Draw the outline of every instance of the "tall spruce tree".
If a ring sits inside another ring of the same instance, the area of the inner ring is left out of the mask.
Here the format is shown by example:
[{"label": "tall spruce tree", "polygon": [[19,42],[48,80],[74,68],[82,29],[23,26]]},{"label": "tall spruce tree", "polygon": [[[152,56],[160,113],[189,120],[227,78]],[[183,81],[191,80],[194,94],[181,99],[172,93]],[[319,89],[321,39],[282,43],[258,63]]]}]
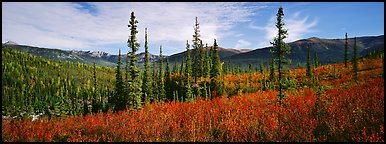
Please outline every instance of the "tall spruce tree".
[{"label": "tall spruce tree", "polygon": [[162,48],[162,44],[160,47],[160,52],[159,67],[159,83],[160,81],[159,90],[159,100],[165,100],[166,96],[165,87],[164,82],[165,84],[164,78],[163,63]]},{"label": "tall spruce tree", "polygon": [[193,38],[192,43],[193,41],[192,48],[192,55],[193,59],[192,66],[192,73],[190,73],[194,78],[194,82],[197,83],[197,77],[199,77],[201,73],[200,71],[201,69],[200,64],[199,51],[201,50],[198,50],[202,47],[201,44],[202,42],[200,38],[201,35],[199,34],[200,32],[199,27],[198,18],[197,16],[195,20],[194,33]]},{"label": "tall spruce tree", "polygon": [[204,55],[205,53],[204,60],[204,64],[203,69],[204,73],[203,77],[210,77],[211,67],[211,57],[209,57],[209,49],[207,45],[205,50],[204,48]]},{"label": "tall spruce tree", "polygon": [[277,16],[277,19],[276,26],[278,30],[277,38],[276,36],[273,41],[273,42],[270,43],[274,45],[273,46],[271,52],[274,54],[276,54],[276,58],[275,61],[277,62],[278,66],[278,74],[279,88],[279,92],[278,99],[279,103],[281,103],[281,99],[285,96],[282,94],[283,88],[283,86],[282,88],[284,82],[283,79],[283,74],[286,74],[284,64],[288,64],[291,62],[290,59],[286,58],[285,55],[290,53],[291,48],[284,42],[284,39],[287,38],[288,32],[287,34],[287,30],[283,28],[284,24],[283,19],[284,14],[283,9],[280,5],[280,7],[276,16]]},{"label": "tall spruce tree", "polygon": [[136,18],[133,11],[131,15],[128,27],[130,28],[130,36],[127,42],[129,47],[131,48],[130,57],[130,63],[129,72],[130,78],[128,83],[128,101],[131,101],[131,105],[135,108],[140,108],[142,101],[141,103],[142,90],[141,85],[142,87],[142,80],[140,76],[140,69],[138,69],[136,65],[138,60],[136,56],[136,51],[138,51],[140,45],[137,41],[136,34],[138,33],[137,29],[137,25],[135,25],[139,22],[134,18]]},{"label": "tall spruce tree", "polygon": [[148,101],[152,98],[149,97],[152,97],[152,92],[153,92],[151,88],[152,88],[152,81],[150,69],[149,57],[148,46],[148,40],[147,35],[148,37],[147,28],[145,28],[145,51],[144,64],[145,70],[144,68],[143,81],[142,90],[143,92],[142,101]]},{"label": "tall spruce tree", "polygon": [[353,66],[354,76],[355,80],[358,80],[358,71],[357,56],[357,48],[356,41],[356,37],[354,37],[354,41],[353,52],[353,56],[352,60]]},{"label": "tall spruce tree", "polygon": [[345,39],[344,54],[344,59],[345,67],[348,67],[347,62],[348,64],[348,43],[347,32],[345,35]]},{"label": "tall spruce tree", "polygon": [[217,96],[218,95],[221,95],[222,93],[221,85],[219,80],[220,78],[222,67],[220,59],[218,52],[218,45],[216,39],[214,39],[213,52],[213,54],[211,54],[212,58],[211,63],[212,61],[212,66],[210,76],[211,82],[210,89],[216,91]]},{"label": "tall spruce tree", "polygon": [[187,54],[186,55],[186,65],[185,72],[187,81],[185,86],[186,90],[186,98],[189,102],[190,101],[193,99],[193,91],[191,85],[191,75],[192,71],[191,62],[190,54],[191,54],[188,41],[186,43]]},{"label": "tall spruce tree", "polygon": [[205,63],[205,57],[203,44],[201,39],[200,41],[200,46],[198,50],[199,50],[199,66],[198,64],[199,70],[199,75],[200,79],[205,76],[205,69],[204,71]]},{"label": "tall spruce tree", "polygon": [[114,107],[113,110],[115,111],[119,110],[123,110],[125,108],[125,104],[123,98],[124,100],[124,83],[122,78],[121,65],[122,65],[121,58],[121,50],[119,50],[118,60],[116,70],[116,76],[115,87],[114,94],[111,100],[111,102],[109,101],[110,104]]},{"label": "tall spruce tree", "polygon": [[174,92],[170,89],[171,87],[170,83],[171,81],[170,77],[171,75],[170,67],[168,58],[166,58],[166,68],[164,78],[164,83],[165,95],[165,99],[167,95],[168,97],[169,95],[169,97],[173,95],[173,93],[171,92]]}]

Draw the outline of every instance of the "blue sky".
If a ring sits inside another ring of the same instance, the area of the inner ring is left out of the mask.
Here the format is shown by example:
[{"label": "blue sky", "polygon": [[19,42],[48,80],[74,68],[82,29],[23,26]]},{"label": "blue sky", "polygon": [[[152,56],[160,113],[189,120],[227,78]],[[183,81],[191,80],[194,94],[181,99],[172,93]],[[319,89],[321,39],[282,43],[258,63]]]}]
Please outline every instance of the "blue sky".
[{"label": "blue sky", "polygon": [[219,46],[227,48],[246,49],[255,49],[270,46],[270,42],[276,34],[275,23],[275,15],[279,7],[283,5],[285,26],[290,36],[284,41],[289,42],[311,37],[328,38],[343,38],[346,31],[349,37],[360,36],[375,36],[384,34],[384,2],[280,2],[224,3],[213,3],[161,2],[157,3],[153,2],[111,3],[104,2],[94,3],[73,3],[67,2],[63,3],[51,2],[38,3],[16,2],[2,2],[2,42],[13,41],[20,44],[68,50],[80,50],[103,51],[113,54],[117,54],[120,48],[123,52],[129,50],[126,43],[130,30],[127,26],[131,11],[134,11],[138,22],[138,33],[137,37],[141,45],[139,52],[144,52],[144,28],[148,28],[149,53],[159,54],[159,46],[163,46],[163,54],[168,55],[184,51],[187,39],[191,43],[196,15],[199,19],[202,40],[209,45],[213,45],[213,39],[217,39]]}]

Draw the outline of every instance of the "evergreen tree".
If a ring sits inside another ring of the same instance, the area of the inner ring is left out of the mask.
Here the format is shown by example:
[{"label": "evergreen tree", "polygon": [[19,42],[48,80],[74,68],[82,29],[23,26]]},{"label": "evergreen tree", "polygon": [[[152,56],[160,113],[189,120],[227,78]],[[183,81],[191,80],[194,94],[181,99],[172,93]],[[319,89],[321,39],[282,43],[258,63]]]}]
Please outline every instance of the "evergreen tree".
[{"label": "evergreen tree", "polygon": [[152,86],[152,80],[150,70],[149,58],[148,45],[147,32],[147,28],[145,28],[145,51],[144,64],[145,70],[144,68],[143,81],[142,90],[143,92],[142,101],[147,101],[151,98],[148,97],[152,97],[152,92],[153,92],[151,88]]},{"label": "evergreen tree", "polygon": [[218,47],[216,39],[214,39],[213,53],[212,56],[212,66],[210,78],[212,79],[219,78],[217,77],[221,75],[221,67],[220,58],[218,52]]},{"label": "evergreen tree", "polygon": [[280,98],[278,100],[281,104],[281,100],[284,96],[282,93],[283,89],[282,84],[283,86],[283,78],[285,78],[281,76],[287,72],[284,72],[285,68],[283,66],[284,64],[288,64],[291,62],[290,59],[284,57],[285,55],[290,53],[291,47],[290,49],[289,45],[285,44],[284,39],[287,38],[288,32],[287,34],[287,30],[283,28],[284,24],[283,19],[284,14],[283,9],[280,5],[280,7],[276,16],[277,16],[277,19],[276,26],[278,30],[277,38],[276,36],[273,41],[273,42],[270,43],[273,44],[272,53],[277,55],[275,59],[278,65],[278,71],[279,89],[279,93],[278,97]]},{"label": "evergreen tree", "polygon": [[189,102],[190,101],[193,99],[193,93],[191,85],[191,79],[190,75],[192,72],[191,63],[190,54],[190,50],[189,48],[190,46],[187,40],[186,45],[187,52],[186,57],[186,67],[185,71],[187,79],[186,86],[185,84],[186,92],[186,98]]},{"label": "evergreen tree", "polygon": [[199,68],[199,71],[198,71],[200,79],[202,79],[200,78],[205,76],[204,66],[205,68],[205,59],[204,50],[202,42],[202,40],[200,40],[199,55],[199,66],[198,64]]},{"label": "evergreen tree", "polygon": [[152,87],[153,95],[154,96],[150,97],[150,101],[152,102],[156,100],[158,100],[159,94],[158,84],[159,84],[158,74],[156,66],[156,62],[153,62],[153,70],[152,74],[153,80]]},{"label": "evergreen tree", "polygon": [[206,49],[204,51],[205,56],[204,57],[204,64],[203,69],[204,73],[203,77],[210,77],[211,67],[211,58],[209,56],[209,50],[207,46]]},{"label": "evergreen tree", "polygon": [[345,67],[348,67],[347,62],[348,64],[348,43],[347,32],[345,35],[345,39],[344,54],[344,59]]},{"label": "evergreen tree", "polygon": [[314,54],[314,64],[315,68],[318,67],[318,57],[316,51]]},{"label": "evergreen tree", "polygon": [[353,56],[352,60],[353,66],[354,76],[355,80],[358,80],[358,71],[357,56],[357,50],[356,41],[356,37],[354,37],[354,41],[353,52]]},{"label": "evergreen tree", "polygon": [[199,50],[202,46],[201,47],[202,40],[201,42],[199,31],[200,33],[199,27],[198,18],[197,16],[195,20],[194,33],[193,38],[192,43],[193,41],[192,47],[193,51],[192,55],[193,59],[192,65],[192,72],[194,73],[190,73],[194,78],[194,82],[197,83],[197,77],[199,77],[201,73],[200,70],[201,69],[200,65]]},{"label": "evergreen tree", "polygon": [[310,54],[310,45],[308,45],[308,47],[306,48],[308,48],[307,63],[307,67],[306,76],[310,78],[311,76],[311,69]]},{"label": "evergreen tree", "polygon": [[135,53],[138,51],[140,45],[137,41],[136,34],[138,33],[137,29],[137,25],[136,25],[138,22],[135,18],[134,12],[132,12],[128,27],[129,27],[131,32],[129,38],[127,42],[129,47],[131,48],[130,57],[130,67],[129,69],[130,79],[128,83],[128,100],[132,102],[131,103],[134,108],[140,108],[141,106],[141,102],[142,90],[141,85],[142,87],[142,80],[140,76],[140,69],[138,69],[136,65],[138,60]]},{"label": "evergreen tree", "polygon": [[160,52],[159,67],[159,83],[160,81],[159,90],[159,99],[157,100],[164,100],[166,97],[165,87],[164,82],[165,84],[164,79],[163,63],[162,48],[162,44],[160,47]]},{"label": "evergreen tree", "polygon": [[222,68],[219,55],[218,52],[218,45],[216,39],[214,39],[213,51],[212,58],[212,67],[210,76],[211,82],[210,90],[211,89],[216,91],[217,95],[221,95],[222,93],[221,85],[219,81],[219,78],[221,74],[221,70]]},{"label": "evergreen tree", "polygon": [[186,58],[186,65],[185,72],[188,76],[188,73],[190,76],[192,72],[191,63],[191,59],[190,54],[191,56],[190,47],[189,49],[190,46],[187,40],[186,47],[187,51]]},{"label": "evergreen tree", "polygon": [[170,89],[171,87],[170,83],[171,81],[170,77],[171,75],[170,68],[168,59],[166,59],[166,66],[165,75],[164,82],[165,96],[166,99],[166,96],[170,96],[174,95],[171,93],[174,92]]},{"label": "evergreen tree", "polygon": [[122,77],[121,68],[122,63],[121,60],[121,51],[119,50],[118,60],[116,70],[116,75],[115,90],[114,90],[115,92],[111,101],[111,103],[114,107],[114,111],[121,110],[123,110],[125,107],[125,103],[123,103],[124,93],[124,85]]}]

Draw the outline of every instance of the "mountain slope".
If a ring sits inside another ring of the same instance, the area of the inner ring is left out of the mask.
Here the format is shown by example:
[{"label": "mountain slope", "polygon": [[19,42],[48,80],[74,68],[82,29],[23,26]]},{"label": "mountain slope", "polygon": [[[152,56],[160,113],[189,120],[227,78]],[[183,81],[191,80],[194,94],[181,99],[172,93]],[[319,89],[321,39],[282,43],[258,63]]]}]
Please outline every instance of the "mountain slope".
[{"label": "mountain slope", "polygon": [[[57,49],[44,48],[22,45],[18,45],[17,43],[13,42],[6,42],[1,46],[17,50],[38,56],[41,56],[48,59],[55,60],[67,61],[84,63],[90,65],[91,65],[95,62],[97,66],[104,66],[115,67],[118,60],[118,55],[111,55],[105,52],[101,51],[77,51],[75,50],[69,51]],[[139,63],[142,63],[144,58],[144,53],[141,53],[137,55],[139,59]],[[159,59],[158,55],[149,54],[152,61],[155,61]],[[126,54],[124,54],[120,57],[125,58]]]},{"label": "mountain slope", "polygon": [[[296,66],[298,62],[305,64],[307,57],[307,45],[311,45],[310,55],[311,53],[311,59],[314,59],[315,53],[316,53],[320,60],[321,64],[335,63],[343,60],[345,40],[343,39],[323,39],[312,37],[313,38],[304,39],[289,43],[288,43],[291,47],[291,53],[286,56],[292,60],[292,67]],[[248,52],[230,56],[223,59],[222,60],[226,62],[231,62],[232,64],[245,65],[251,63],[255,65],[262,63],[267,67],[272,55],[269,51],[270,47],[265,47],[267,48],[258,49]],[[384,35],[379,36],[373,36],[357,37],[357,45],[359,57],[365,55],[371,52],[383,50],[384,48]],[[349,45],[348,54],[350,60],[353,54],[353,50],[354,38],[348,38],[348,47]]]}]

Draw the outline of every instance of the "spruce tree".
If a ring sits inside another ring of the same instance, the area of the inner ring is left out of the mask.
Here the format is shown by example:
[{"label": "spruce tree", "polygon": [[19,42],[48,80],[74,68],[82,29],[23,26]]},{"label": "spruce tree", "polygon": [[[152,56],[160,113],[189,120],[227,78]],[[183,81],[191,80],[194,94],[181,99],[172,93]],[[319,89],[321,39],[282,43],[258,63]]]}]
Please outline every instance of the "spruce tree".
[{"label": "spruce tree", "polygon": [[212,61],[211,59],[212,63],[211,75],[210,77],[212,80],[212,78],[214,79],[221,75],[221,65],[220,58],[218,52],[218,45],[216,39],[214,39],[214,44],[213,48]]},{"label": "spruce tree", "polygon": [[160,81],[159,90],[159,99],[157,100],[164,100],[166,97],[165,87],[164,82],[165,84],[164,79],[163,63],[162,48],[162,44],[160,47],[160,52],[159,67],[159,83]]},{"label": "spruce tree", "polygon": [[345,67],[347,68],[348,67],[347,62],[348,64],[348,43],[347,32],[345,35],[345,39],[344,54],[344,59]]},{"label": "spruce tree", "polygon": [[285,96],[282,94],[283,88],[282,86],[284,82],[283,81],[283,79],[286,77],[281,76],[287,72],[283,71],[285,70],[284,64],[288,64],[292,61],[289,60],[291,59],[285,58],[285,55],[290,53],[291,47],[290,49],[289,45],[285,44],[284,39],[287,38],[288,32],[287,34],[287,30],[283,28],[284,24],[283,19],[284,14],[283,9],[280,5],[280,7],[276,16],[277,16],[277,19],[276,26],[278,30],[277,38],[276,36],[273,41],[273,42],[270,43],[273,44],[272,51],[270,51],[274,54],[276,54],[276,58],[275,61],[277,62],[278,66],[278,74],[279,88],[279,92],[278,99],[279,103],[281,103],[281,99]]},{"label": "spruce tree", "polygon": [[123,99],[124,97],[124,85],[122,77],[121,66],[122,65],[121,58],[121,51],[119,50],[118,60],[116,70],[116,75],[115,88],[113,98],[112,96],[111,102],[109,101],[110,104],[114,106],[114,111],[121,110],[123,110],[125,108],[125,104]]},{"label": "spruce tree", "polygon": [[201,79],[201,78],[205,76],[205,71],[204,69],[205,65],[204,67],[205,63],[205,58],[203,45],[202,40],[200,40],[199,55],[199,66],[198,64],[199,69],[198,74],[199,72],[200,81]]},{"label": "spruce tree", "polygon": [[151,88],[152,88],[152,80],[150,70],[149,56],[148,47],[148,41],[147,36],[148,36],[147,32],[147,28],[145,28],[145,51],[144,64],[145,70],[144,68],[143,81],[142,90],[143,92],[142,101],[149,101],[152,96],[152,92],[153,92]]},{"label": "spruce tree", "polygon": [[197,16],[195,20],[194,33],[193,38],[192,43],[193,41],[192,48],[193,49],[192,52],[193,61],[192,64],[192,73],[190,73],[194,78],[194,82],[197,83],[197,77],[199,77],[201,73],[200,70],[201,69],[200,64],[199,52],[201,47],[203,46],[201,44],[202,42],[200,38],[200,32],[199,27],[198,18]]},{"label": "spruce tree", "polygon": [[187,52],[186,57],[186,65],[185,72],[187,81],[185,86],[186,90],[186,98],[189,102],[190,101],[193,99],[193,93],[191,85],[191,76],[192,70],[191,65],[190,50],[189,48],[190,46],[187,40],[186,45]]},{"label": "spruce tree", "polygon": [[221,74],[221,63],[220,58],[218,52],[218,45],[216,39],[214,39],[213,51],[212,58],[212,67],[210,76],[211,82],[210,90],[211,89],[216,91],[217,95],[221,95],[221,85],[219,81],[219,78]]},{"label": "spruce tree", "polygon": [[204,51],[205,56],[204,57],[204,64],[203,69],[204,73],[203,77],[210,77],[211,67],[211,58],[209,56],[209,50],[207,46],[206,49]]},{"label": "spruce tree", "polygon": [[171,74],[170,67],[168,59],[166,59],[166,67],[164,81],[165,97],[166,99],[166,96],[170,96],[169,97],[173,95],[172,92],[174,92],[170,89],[171,87],[170,83],[171,79],[170,78]]},{"label": "spruce tree", "polygon": [[158,100],[159,94],[158,84],[159,84],[158,74],[156,64],[156,62],[153,62],[153,69],[152,76],[153,80],[152,87],[153,95],[154,96],[150,97],[150,101],[152,102],[156,100]]},{"label": "spruce tree", "polygon": [[138,33],[137,29],[137,25],[136,25],[138,22],[135,18],[134,12],[132,12],[128,27],[130,28],[130,36],[127,42],[129,47],[131,48],[130,57],[130,63],[129,72],[130,78],[128,83],[128,101],[131,101],[133,108],[140,108],[141,106],[141,102],[142,90],[141,85],[142,87],[142,80],[140,76],[140,69],[138,69],[136,65],[138,60],[135,53],[138,51],[140,45],[137,41],[136,34]]},{"label": "spruce tree", "polygon": [[354,41],[353,52],[353,56],[352,60],[353,66],[354,76],[355,80],[358,80],[358,71],[357,56],[357,50],[356,41],[356,37],[354,37]]}]

